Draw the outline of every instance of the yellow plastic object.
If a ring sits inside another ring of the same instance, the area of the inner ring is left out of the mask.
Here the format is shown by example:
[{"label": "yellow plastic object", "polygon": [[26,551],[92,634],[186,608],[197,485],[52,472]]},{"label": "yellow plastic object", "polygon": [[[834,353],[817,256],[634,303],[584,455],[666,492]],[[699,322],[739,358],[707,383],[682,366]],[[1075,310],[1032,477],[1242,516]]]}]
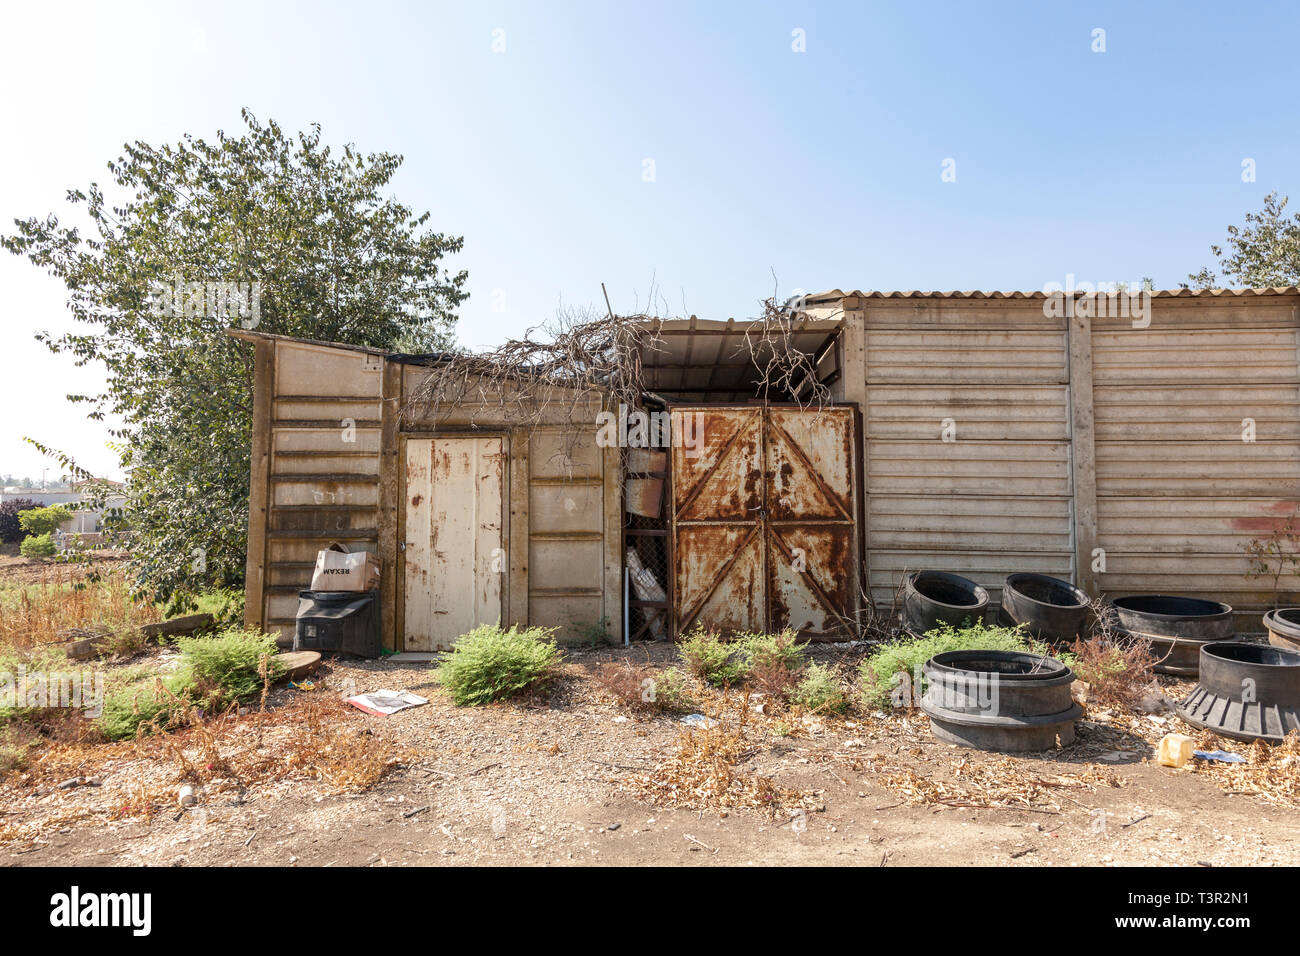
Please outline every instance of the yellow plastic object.
[{"label": "yellow plastic object", "polygon": [[1171,733],[1164,736],[1159,743],[1157,750],[1157,762],[1162,766],[1178,768],[1184,766],[1193,758],[1194,741],[1191,737],[1176,733]]}]

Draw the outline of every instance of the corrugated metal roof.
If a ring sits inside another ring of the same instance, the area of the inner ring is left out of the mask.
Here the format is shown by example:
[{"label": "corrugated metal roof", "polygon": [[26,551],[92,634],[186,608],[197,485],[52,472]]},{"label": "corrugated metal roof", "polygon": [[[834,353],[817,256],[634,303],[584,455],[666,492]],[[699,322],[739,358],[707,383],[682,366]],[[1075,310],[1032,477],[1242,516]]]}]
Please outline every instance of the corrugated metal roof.
[{"label": "corrugated metal roof", "polygon": [[[766,346],[759,346],[757,355],[751,355],[747,332],[754,333],[763,326],[758,320],[710,320],[691,317],[675,319],[647,319],[644,324],[648,332],[641,345],[642,378],[648,389],[677,401],[698,402],[744,401],[754,397],[760,367],[765,365],[771,355]],[[841,328],[840,320],[802,318],[793,322],[788,339],[783,337],[782,345],[815,359],[827,349]]]},{"label": "corrugated metal roof", "polygon": [[[807,296],[805,301],[809,303],[831,302],[846,298],[915,299],[1042,299],[1047,297],[1044,292],[960,291],[865,291],[855,290],[850,292],[834,289],[825,292]],[[1152,297],[1200,297],[1284,295],[1300,292],[1300,287],[1295,286],[1286,287],[1195,290],[1184,288],[1169,290],[1156,290],[1151,292]]]}]

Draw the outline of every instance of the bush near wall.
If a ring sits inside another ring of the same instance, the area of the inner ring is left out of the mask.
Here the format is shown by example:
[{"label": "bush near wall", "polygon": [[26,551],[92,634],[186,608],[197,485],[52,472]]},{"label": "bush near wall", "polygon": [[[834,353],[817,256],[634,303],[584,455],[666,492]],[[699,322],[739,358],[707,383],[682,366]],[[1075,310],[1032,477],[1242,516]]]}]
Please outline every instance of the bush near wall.
[{"label": "bush near wall", "polygon": [[0,503],[0,542],[7,543],[16,543],[22,540],[24,534],[18,516],[19,512],[40,508],[40,503],[30,498],[15,498]]}]

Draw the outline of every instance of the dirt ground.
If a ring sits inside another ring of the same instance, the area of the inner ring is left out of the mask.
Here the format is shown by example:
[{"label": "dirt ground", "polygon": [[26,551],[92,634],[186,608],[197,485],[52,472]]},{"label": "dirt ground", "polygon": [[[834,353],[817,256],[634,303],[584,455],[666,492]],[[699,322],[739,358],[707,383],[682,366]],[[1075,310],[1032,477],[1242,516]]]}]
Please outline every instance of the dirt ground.
[{"label": "dirt ground", "polygon": [[[314,691],[275,690],[268,701],[276,728],[292,727],[312,707],[373,746],[401,754],[401,762],[365,793],[348,793],[322,780],[285,776],[268,783],[197,785],[197,805],[183,810],[173,802],[183,776],[163,743],[99,746],[109,759],[79,757],[8,776],[0,790],[0,859],[11,865],[494,865],[511,864],[868,865],[1271,865],[1300,863],[1300,818],[1293,807],[1240,792],[1251,768],[1167,769],[1153,763],[1151,747],[1168,730],[1184,730],[1176,716],[1124,716],[1091,708],[1073,745],[1044,755],[1013,757],[954,748],[933,738],[921,713],[797,719],[752,714],[736,772],[764,776],[781,792],[801,794],[793,809],[694,809],[654,804],[643,787],[686,730],[678,717],[629,715],[591,676],[603,662],[624,659],[669,663],[671,647],[649,645],[632,649],[570,650],[563,679],[534,697],[484,708],[455,708],[430,681],[430,663],[331,662],[316,675]],[[430,697],[430,704],[388,717],[369,716],[338,703],[343,693],[402,688]],[[250,713],[228,719],[233,734],[270,719]],[[823,648],[816,656],[841,663],[851,650]],[[732,692],[737,711],[717,710],[725,728],[739,710],[740,692]],[[77,775],[92,778],[91,785],[58,787]],[[145,817],[135,804],[153,801]]]},{"label": "dirt ground", "polygon": [[84,552],[84,561],[62,562],[52,559],[30,558],[20,555],[16,544],[0,545],[0,584],[17,586],[37,584],[43,581],[53,584],[82,578],[92,569],[102,573],[109,573],[123,564],[130,557],[127,551],[106,549]]}]

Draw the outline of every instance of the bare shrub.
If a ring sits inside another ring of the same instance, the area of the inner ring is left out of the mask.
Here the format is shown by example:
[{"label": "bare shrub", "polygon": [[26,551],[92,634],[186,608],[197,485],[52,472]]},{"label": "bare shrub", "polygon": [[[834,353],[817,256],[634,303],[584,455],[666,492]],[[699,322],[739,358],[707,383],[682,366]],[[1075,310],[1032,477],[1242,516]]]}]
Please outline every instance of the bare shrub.
[{"label": "bare shrub", "polygon": [[1069,649],[1074,659],[1071,664],[1077,677],[1089,685],[1088,699],[1106,706],[1132,709],[1148,695],[1155,678],[1150,641],[1126,633],[1118,629],[1114,608],[1099,601],[1092,601],[1091,607],[1094,623],[1091,634],[1086,638],[1076,640]]},{"label": "bare shrub", "polygon": [[804,672],[804,668],[794,669],[783,660],[762,660],[752,665],[748,675],[750,683],[758,690],[777,700],[785,700],[798,685]]},{"label": "bare shrub", "polygon": [[647,664],[634,664],[630,662],[605,663],[596,673],[596,682],[607,692],[616,698],[623,707],[631,711],[646,714],[672,713],[683,710],[691,702],[686,692],[684,676],[675,668],[658,670]]}]

